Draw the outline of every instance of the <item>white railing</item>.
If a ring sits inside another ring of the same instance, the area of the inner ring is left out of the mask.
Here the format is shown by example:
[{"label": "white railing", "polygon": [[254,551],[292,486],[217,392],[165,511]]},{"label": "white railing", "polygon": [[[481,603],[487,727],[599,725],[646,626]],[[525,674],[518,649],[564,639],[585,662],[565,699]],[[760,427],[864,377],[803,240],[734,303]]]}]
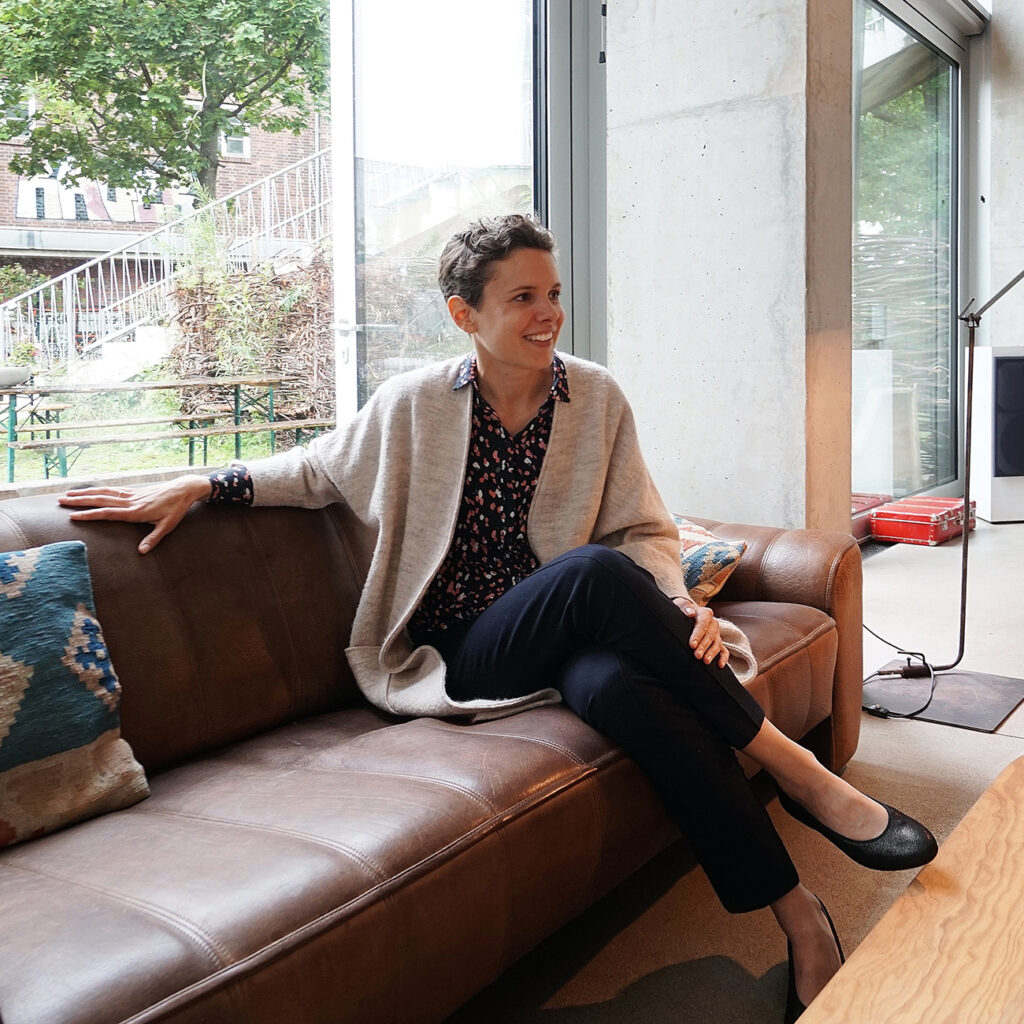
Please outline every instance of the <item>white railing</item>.
[{"label": "white railing", "polygon": [[129,336],[139,327],[167,317],[176,272],[181,262],[214,254],[229,268],[242,269],[315,246],[331,233],[331,194],[330,149],[301,160],[267,178],[190,213],[0,305],[0,363],[28,346],[36,349],[35,362],[53,368],[105,342]]}]

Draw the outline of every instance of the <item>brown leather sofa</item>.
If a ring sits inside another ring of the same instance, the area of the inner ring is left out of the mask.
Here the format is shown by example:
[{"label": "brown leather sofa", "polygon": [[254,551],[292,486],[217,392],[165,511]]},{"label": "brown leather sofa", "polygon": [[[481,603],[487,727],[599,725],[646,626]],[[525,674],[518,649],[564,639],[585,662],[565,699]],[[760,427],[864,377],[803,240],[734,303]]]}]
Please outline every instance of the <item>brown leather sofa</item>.
[{"label": "brown leather sofa", "polygon": [[[199,508],[149,557],[134,553],[143,528],[124,524],[73,525],[49,495],[0,502],[0,551],[77,538],[87,542],[98,616],[123,687],[122,730],[150,777],[151,796],[136,805],[0,852],[0,1014],[6,1024],[108,1024],[122,1021],[185,1024],[411,1024],[440,1021],[522,955],[678,838],[637,768],[618,749],[561,707],[547,707],[485,724],[390,719],[361,700],[343,654],[360,581],[344,507],[319,510]],[[861,555],[849,535],[707,523],[724,536],[746,539],[750,547],[717,607],[747,631],[762,668],[751,688],[776,723],[838,770],[857,745],[861,679]]]}]

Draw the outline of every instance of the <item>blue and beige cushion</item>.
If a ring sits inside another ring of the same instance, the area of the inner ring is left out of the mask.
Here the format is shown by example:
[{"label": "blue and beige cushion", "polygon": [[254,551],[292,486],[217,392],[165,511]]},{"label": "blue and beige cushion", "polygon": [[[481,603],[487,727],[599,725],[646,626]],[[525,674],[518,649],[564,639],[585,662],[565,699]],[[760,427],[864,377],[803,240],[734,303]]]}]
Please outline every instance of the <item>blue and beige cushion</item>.
[{"label": "blue and beige cushion", "polygon": [[720,590],[736,567],[746,548],[746,543],[722,540],[706,529],[678,515],[674,515],[681,544],[681,562],[684,573],[684,581],[690,595],[697,604],[705,606]]},{"label": "blue and beige cushion", "polygon": [[47,833],[70,823],[130,805],[149,794],[146,779],[127,742],[120,735],[120,688],[95,614],[85,547],[81,542],[63,542],[20,551],[0,553],[0,847]]}]

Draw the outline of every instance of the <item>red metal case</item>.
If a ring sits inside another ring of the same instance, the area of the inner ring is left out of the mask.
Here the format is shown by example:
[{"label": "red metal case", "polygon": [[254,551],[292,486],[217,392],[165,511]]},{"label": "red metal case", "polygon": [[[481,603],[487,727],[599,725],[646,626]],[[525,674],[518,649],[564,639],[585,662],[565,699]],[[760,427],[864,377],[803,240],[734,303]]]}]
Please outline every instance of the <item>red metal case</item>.
[{"label": "red metal case", "polygon": [[947,509],[894,502],[874,509],[871,516],[872,535],[876,540],[928,545],[941,544],[953,537],[956,526],[954,513]]},{"label": "red metal case", "polygon": [[[959,527],[962,528],[963,522],[963,498],[914,497],[902,499],[903,502],[940,508],[947,508],[954,512]],[[971,500],[971,514],[970,529],[974,529],[976,525],[976,501]],[[956,534],[960,533],[962,529],[957,529]]]},{"label": "red metal case", "polygon": [[[960,535],[963,527],[963,499],[950,499],[909,497],[873,509],[871,515],[871,528],[873,539],[934,546],[943,543]],[[976,520],[972,514],[971,529],[975,526]],[[972,513],[976,505],[972,501]]]}]

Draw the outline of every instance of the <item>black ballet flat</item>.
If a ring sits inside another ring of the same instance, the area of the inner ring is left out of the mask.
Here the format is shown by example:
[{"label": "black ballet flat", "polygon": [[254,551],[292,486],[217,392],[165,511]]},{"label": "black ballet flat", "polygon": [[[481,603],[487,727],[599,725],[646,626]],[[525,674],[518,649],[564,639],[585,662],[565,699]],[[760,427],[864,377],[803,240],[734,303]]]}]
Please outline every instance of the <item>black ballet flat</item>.
[{"label": "black ballet flat", "polygon": [[[797,994],[791,944],[787,940],[788,970],[788,977],[787,996],[784,1019],[784,1024],[794,1024],[806,1009],[805,1005],[801,1003]],[[841,965],[845,963],[845,958],[840,940],[833,922],[827,909],[819,897],[815,896],[830,928],[838,952]]]},{"label": "black ballet flat", "polygon": [[920,867],[934,859],[938,849],[936,839],[925,826],[896,809],[878,801],[888,814],[888,824],[880,835],[871,840],[854,840],[837,833],[819,821],[802,806],[780,788],[778,794],[781,806],[796,820],[817,831],[858,864],[871,869],[887,871],[902,870]]}]

